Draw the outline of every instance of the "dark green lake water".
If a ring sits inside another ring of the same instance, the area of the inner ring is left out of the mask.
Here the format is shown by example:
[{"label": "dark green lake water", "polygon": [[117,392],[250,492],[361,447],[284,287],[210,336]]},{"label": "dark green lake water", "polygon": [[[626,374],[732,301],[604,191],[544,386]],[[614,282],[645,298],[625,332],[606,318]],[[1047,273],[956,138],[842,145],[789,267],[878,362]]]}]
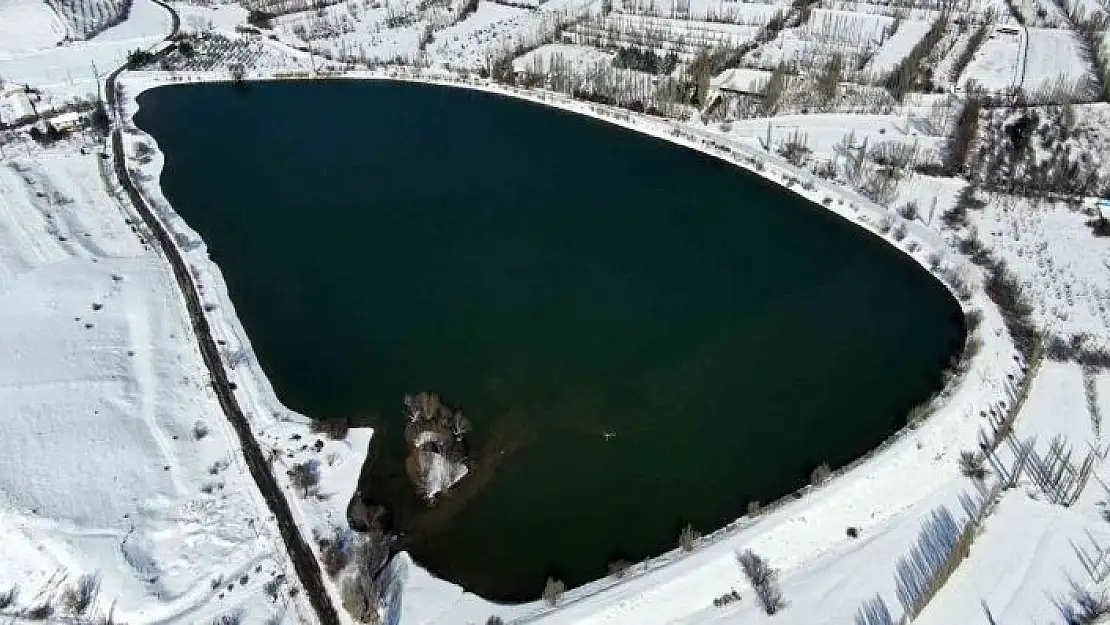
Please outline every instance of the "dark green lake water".
[{"label": "dark green lake water", "polygon": [[[665,142],[541,106],[450,88],[375,82],[176,86],[145,92],[136,122],[156,138],[167,157],[162,186],[177,211],[203,236],[223,273],[240,318],[281,401],[291,408],[316,418],[346,417],[377,426],[374,464],[364,472],[364,492],[389,504],[415,558],[435,573],[494,599],[536,598],[550,573],[576,585],[604,574],[609,560],[635,560],[671,549],[685,522],[708,532],[743,514],[750,500],[770,501],[800,486],[822,460],[836,468],[867,452],[902,424],[907,409],[940,387],[939,372],[963,342],[959,307],[940,285],[899,253],[823,209],[727,164]],[[475,422],[472,440],[479,467],[457,492],[430,511],[408,494],[403,475],[402,396],[417,391],[436,391]]]}]

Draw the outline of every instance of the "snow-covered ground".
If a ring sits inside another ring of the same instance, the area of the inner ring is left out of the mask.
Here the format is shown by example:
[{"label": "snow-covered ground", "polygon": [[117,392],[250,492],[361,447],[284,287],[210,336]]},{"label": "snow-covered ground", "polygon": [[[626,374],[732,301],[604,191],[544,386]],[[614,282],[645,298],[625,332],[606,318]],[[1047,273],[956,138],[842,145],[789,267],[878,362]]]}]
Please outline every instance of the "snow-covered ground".
[{"label": "snow-covered ground", "polygon": [[1090,347],[1110,350],[1110,250],[1105,239],[1095,238],[1086,224],[1091,218],[1085,211],[1062,202],[1034,202],[1027,199],[999,197],[971,217],[981,238],[998,251],[1026,287],[1040,325],[1049,332],[1067,339],[1076,336],[1085,336]]},{"label": "snow-covered ground", "polygon": [[3,408],[4,435],[0,441],[0,589],[19,588],[16,602],[0,614],[13,615],[48,604],[64,615],[64,595],[84,574],[99,577],[99,592],[87,615],[113,613],[126,623],[203,622],[240,611],[250,623],[285,614],[289,623],[311,616],[296,594],[297,582],[271,517],[242,461],[234,434],[223,420],[168,265],[144,243],[144,233],[125,206],[105,191],[98,152],[78,153],[79,140],[44,150],[27,141],[6,147],[0,170],[0,340],[7,356],[0,370],[0,404]]},{"label": "snow-covered ground", "polygon": [[135,0],[128,20],[104,31],[86,41],[77,41],[56,45],[64,34],[55,30],[53,12],[41,10],[40,3],[29,0],[5,0],[0,6],[0,80],[27,84],[43,90],[47,101],[57,106],[76,97],[88,98],[97,96],[98,76],[101,85],[106,75],[125,61],[129,52],[150,47],[164,38],[170,31],[170,15],[150,0]]}]

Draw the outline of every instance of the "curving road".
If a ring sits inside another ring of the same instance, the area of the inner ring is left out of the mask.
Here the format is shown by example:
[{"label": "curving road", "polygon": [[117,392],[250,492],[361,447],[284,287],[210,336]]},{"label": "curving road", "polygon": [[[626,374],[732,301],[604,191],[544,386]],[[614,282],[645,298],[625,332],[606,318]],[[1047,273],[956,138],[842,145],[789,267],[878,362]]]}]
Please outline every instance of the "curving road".
[{"label": "curving road", "polygon": [[[116,95],[116,79],[127,67],[123,66],[110,73],[106,81],[107,103],[115,118],[111,134],[111,146],[116,175],[134,207],[149,229],[171,266],[180,291],[184,297],[195,335],[217,397],[225,416],[237,435],[248,468],[275,519],[296,573],[321,625],[340,625],[339,615],[324,584],[322,570],[311,548],[297,527],[287,499],[277,483],[264,454],[253,434],[248,421],[234,394],[202,306],[199,295],[186,263],[167,228],[155,215],[131,179],[125,164],[121,130],[123,118]],[[172,30],[163,41],[171,41],[178,33],[180,21],[176,12],[162,1],[153,0],[172,15]],[[154,54],[160,56],[172,50],[172,46]]]}]

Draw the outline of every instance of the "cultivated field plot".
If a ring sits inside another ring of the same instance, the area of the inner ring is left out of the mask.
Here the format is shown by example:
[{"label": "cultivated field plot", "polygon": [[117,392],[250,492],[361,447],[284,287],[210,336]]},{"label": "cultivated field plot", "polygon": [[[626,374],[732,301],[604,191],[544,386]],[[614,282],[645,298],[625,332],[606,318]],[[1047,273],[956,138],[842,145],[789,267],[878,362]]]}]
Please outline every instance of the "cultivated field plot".
[{"label": "cultivated field plot", "polygon": [[25,53],[54,46],[67,36],[68,32],[65,24],[49,6],[39,0],[0,0],[0,55]]},{"label": "cultivated field plot", "polygon": [[1108,7],[1098,0],[1061,0],[1062,4],[1062,9],[1067,16],[1082,21],[1106,15],[1108,11]]},{"label": "cultivated field plot", "polygon": [[928,153],[937,151],[943,143],[943,138],[926,136],[913,137],[914,128],[900,126],[895,118],[884,115],[815,114],[811,115],[784,115],[769,119],[755,119],[730,123],[730,135],[756,140],[765,138],[770,126],[773,144],[798,136],[803,138],[807,147],[815,154],[830,160],[835,157],[843,158],[843,146],[848,135],[852,132],[853,144],[862,145],[865,141],[871,146],[878,146],[889,141],[901,143],[917,140],[923,159]]},{"label": "cultivated field plot", "polygon": [[1067,16],[1053,0],[1013,0],[1013,4],[1022,18],[1022,23],[1031,27],[1037,27],[1058,28],[1067,27],[1069,22]]},{"label": "cultivated field plot", "polygon": [[745,58],[745,62],[762,69],[772,69],[783,63],[793,63],[805,68],[821,65],[834,54],[840,54],[847,68],[861,67],[884,43],[895,19],[881,15],[854,13],[815,8],[805,24],[799,27],[783,29],[775,39],[752,52]]},{"label": "cultivated field plot", "polygon": [[442,59],[452,67],[479,68],[486,66],[491,55],[499,56],[514,48],[516,43],[542,36],[538,30],[542,21],[542,15],[526,9],[485,2],[479,2],[477,11],[462,20],[434,33],[432,42],[428,47],[429,54],[434,58]]},{"label": "cultivated field plot", "polygon": [[906,21],[901,23],[895,33],[887,38],[864,68],[864,73],[874,76],[882,76],[893,70],[924,37],[931,27],[932,23],[928,21]]},{"label": "cultivated field plot", "polygon": [[977,51],[965,70],[959,77],[958,84],[959,88],[966,88],[970,82],[974,81],[975,85],[992,93],[1002,92],[1021,84],[1024,53],[1025,53],[1025,38],[1021,31],[1015,28],[1012,32],[995,30]]},{"label": "cultivated field plot", "polygon": [[1023,73],[1022,88],[1027,94],[1034,94],[1054,91],[1059,89],[1066,90],[1078,88],[1080,93],[1086,93],[1085,85],[1093,79],[1092,69],[1082,52],[1082,42],[1072,30],[1059,29],[1028,28],[1028,51]]},{"label": "cultivated field plot", "polygon": [[683,19],[697,20],[755,26],[762,26],[778,15],[788,12],[789,4],[784,2],[742,2],[734,0],[686,0],[679,2],[672,0],[626,0],[620,5],[624,13]]},{"label": "cultivated field plot", "polygon": [[526,53],[514,59],[513,64],[514,70],[541,74],[562,67],[570,71],[586,73],[610,66],[613,58],[612,54],[591,47],[565,44],[548,44]]},{"label": "cultivated field plot", "polygon": [[[169,33],[170,17],[166,11],[149,0],[135,0],[128,20],[86,41],[71,42],[65,45],[51,45],[35,51],[16,54],[0,54],[0,79],[31,85],[44,91],[43,100],[56,104],[76,98],[88,98],[97,94],[97,74],[102,80],[107,73],[125,62],[128,53],[136,49],[145,49],[155,44]],[[6,27],[0,20],[0,29]],[[4,40],[0,36],[0,47]]]},{"label": "cultivated field plot", "polygon": [[1050,332],[1061,337],[1088,336],[1091,347],[1110,347],[1110,250],[1102,239],[1093,236],[1089,225],[1090,216],[1064,203],[996,196],[981,212],[972,214],[979,236],[991,248],[997,250],[1022,282],[1039,322]]},{"label": "cultivated field plot", "polygon": [[101,32],[126,20],[130,12],[133,0],[48,0],[48,3],[67,25],[71,39],[83,40],[91,38]]},{"label": "cultivated field plot", "polygon": [[598,47],[617,46],[634,46],[651,49],[661,56],[674,51],[684,58],[691,58],[704,48],[740,46],[752,40],[759,29],[754,26],[748,26],[615,13],[598,20],[593,20],[577,24],[569,28],[565,36],[570,42]]},{"label": "cultivated field plot", "polygon": [[186,52],[179,48],[162,59],[157,68],[169,71],[200,71],[225,70],[234,65],[240,65],[249,70],[293,71],[310,69],[311,65],[308,60],[293,56],[282,49],[265,41],[247,37],[226,36],[218,34],[204,34],[187,39],[192,51]]}]

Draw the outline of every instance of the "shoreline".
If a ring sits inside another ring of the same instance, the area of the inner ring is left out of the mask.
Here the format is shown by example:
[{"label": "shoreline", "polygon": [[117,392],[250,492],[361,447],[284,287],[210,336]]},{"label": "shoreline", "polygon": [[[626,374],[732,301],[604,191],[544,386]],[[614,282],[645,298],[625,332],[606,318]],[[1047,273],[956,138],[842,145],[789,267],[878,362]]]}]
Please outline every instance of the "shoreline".
[{"label": "shoreline", "polygon": [[[994,401],[1000,393],[1012,394],[1015,386],[1005,379],[1022,365],[1004,356],[1013,351],[997,310],[982,291],[979,272],[947,248],[942,236],[918,222],[906,223],[907,236],[898,242],[880,232],[881,218],[895,215],[856,194],[789,165],[776,156],[684,122],[666,120],[578,100],[550,92],[511,88],[483,81],[450,80],[440,76],[411,75],[395,70],[380,72],[348,72],[315,78],[329,80],[391,80],[460,88],[532,102],[583,115],[676,144],[736,165],[835,213],[899,249],[940,282],[960,306],[965,318],[973,309],[984,312],[979,332],[984,346],[971,360],[966,374],[948,383],[940,392],[931,415],[921,423],[904,425],[872,450],[838,470],[821,487],[806,487],[766,505],[758,515],[741,517],[706,535],[690,555],[673,550],[633,566],[621,580],[602,578],[569,591],[559,608],[551,611],[537,601],[513,607],[525,618],[563,611],[605,593],[606,589],[648,581],[671,564],[706,560],[730,542],[748,538],[762,530],[765,535],[789,533],[791,517],[823,504],[845,513],[863,506],[873,510],[860,527],[873,527],[928,497],[947,473],[934,466],[926,479],[896,457],[895,451],[907,451],[914,434],[918,435],[917,450],[931,449],[930,458],[949,457],[948,472],[957,475],[955,459],[961,449],[948,446],[950,436],[972,448],[979,425],[969,418],[978,400]],[[214,300],[214,308],[207,312],[214,338],[246,355],[228,370],[240,385],[236,393],[252,415],[252,429],[261,434],[270,418],[265,414],[292,413],[282,406],[251,350],[249,340],[234,311],[219,269],[208,257],[202,238],[168,205],[158,182],[165,159],[153,138],[134,128],[133,117],[138,110],[137,97],[147,89],[188,82],[230,82],[220,71],[171,75],[161,72],[125,72],[121,73],[124,138],[131,143],[137,136],[156,149],[152,160],[135,170],[127,169],[160,221],[173,235],[180,254],[187,259],[202,299]],[[927,261],[932,253],[958,258],[957,271],[974,274],[972,298],[963,302]],[[842,532],[838,537],[818,536],[802,542],[805,554],[784,566],[782,559],[772,559],[781,568],[800,567],[845,540]],[[893,501],[874,494],[877,484],[869,484],[870,497],[857,492],[861,481],[884,481],[884,489],[900,494]],[[248,80],[313,80],[310,75],[257,75]],[[895,464],[893,472],[878,473],[882,463]],[[904,249],[911,240],[920,246],[914,252]],[[990,385],[985,397],[974,397]],[[967,332],[964,349],[974,333]],[[436,579],[444,587],[458,586]]]}]

